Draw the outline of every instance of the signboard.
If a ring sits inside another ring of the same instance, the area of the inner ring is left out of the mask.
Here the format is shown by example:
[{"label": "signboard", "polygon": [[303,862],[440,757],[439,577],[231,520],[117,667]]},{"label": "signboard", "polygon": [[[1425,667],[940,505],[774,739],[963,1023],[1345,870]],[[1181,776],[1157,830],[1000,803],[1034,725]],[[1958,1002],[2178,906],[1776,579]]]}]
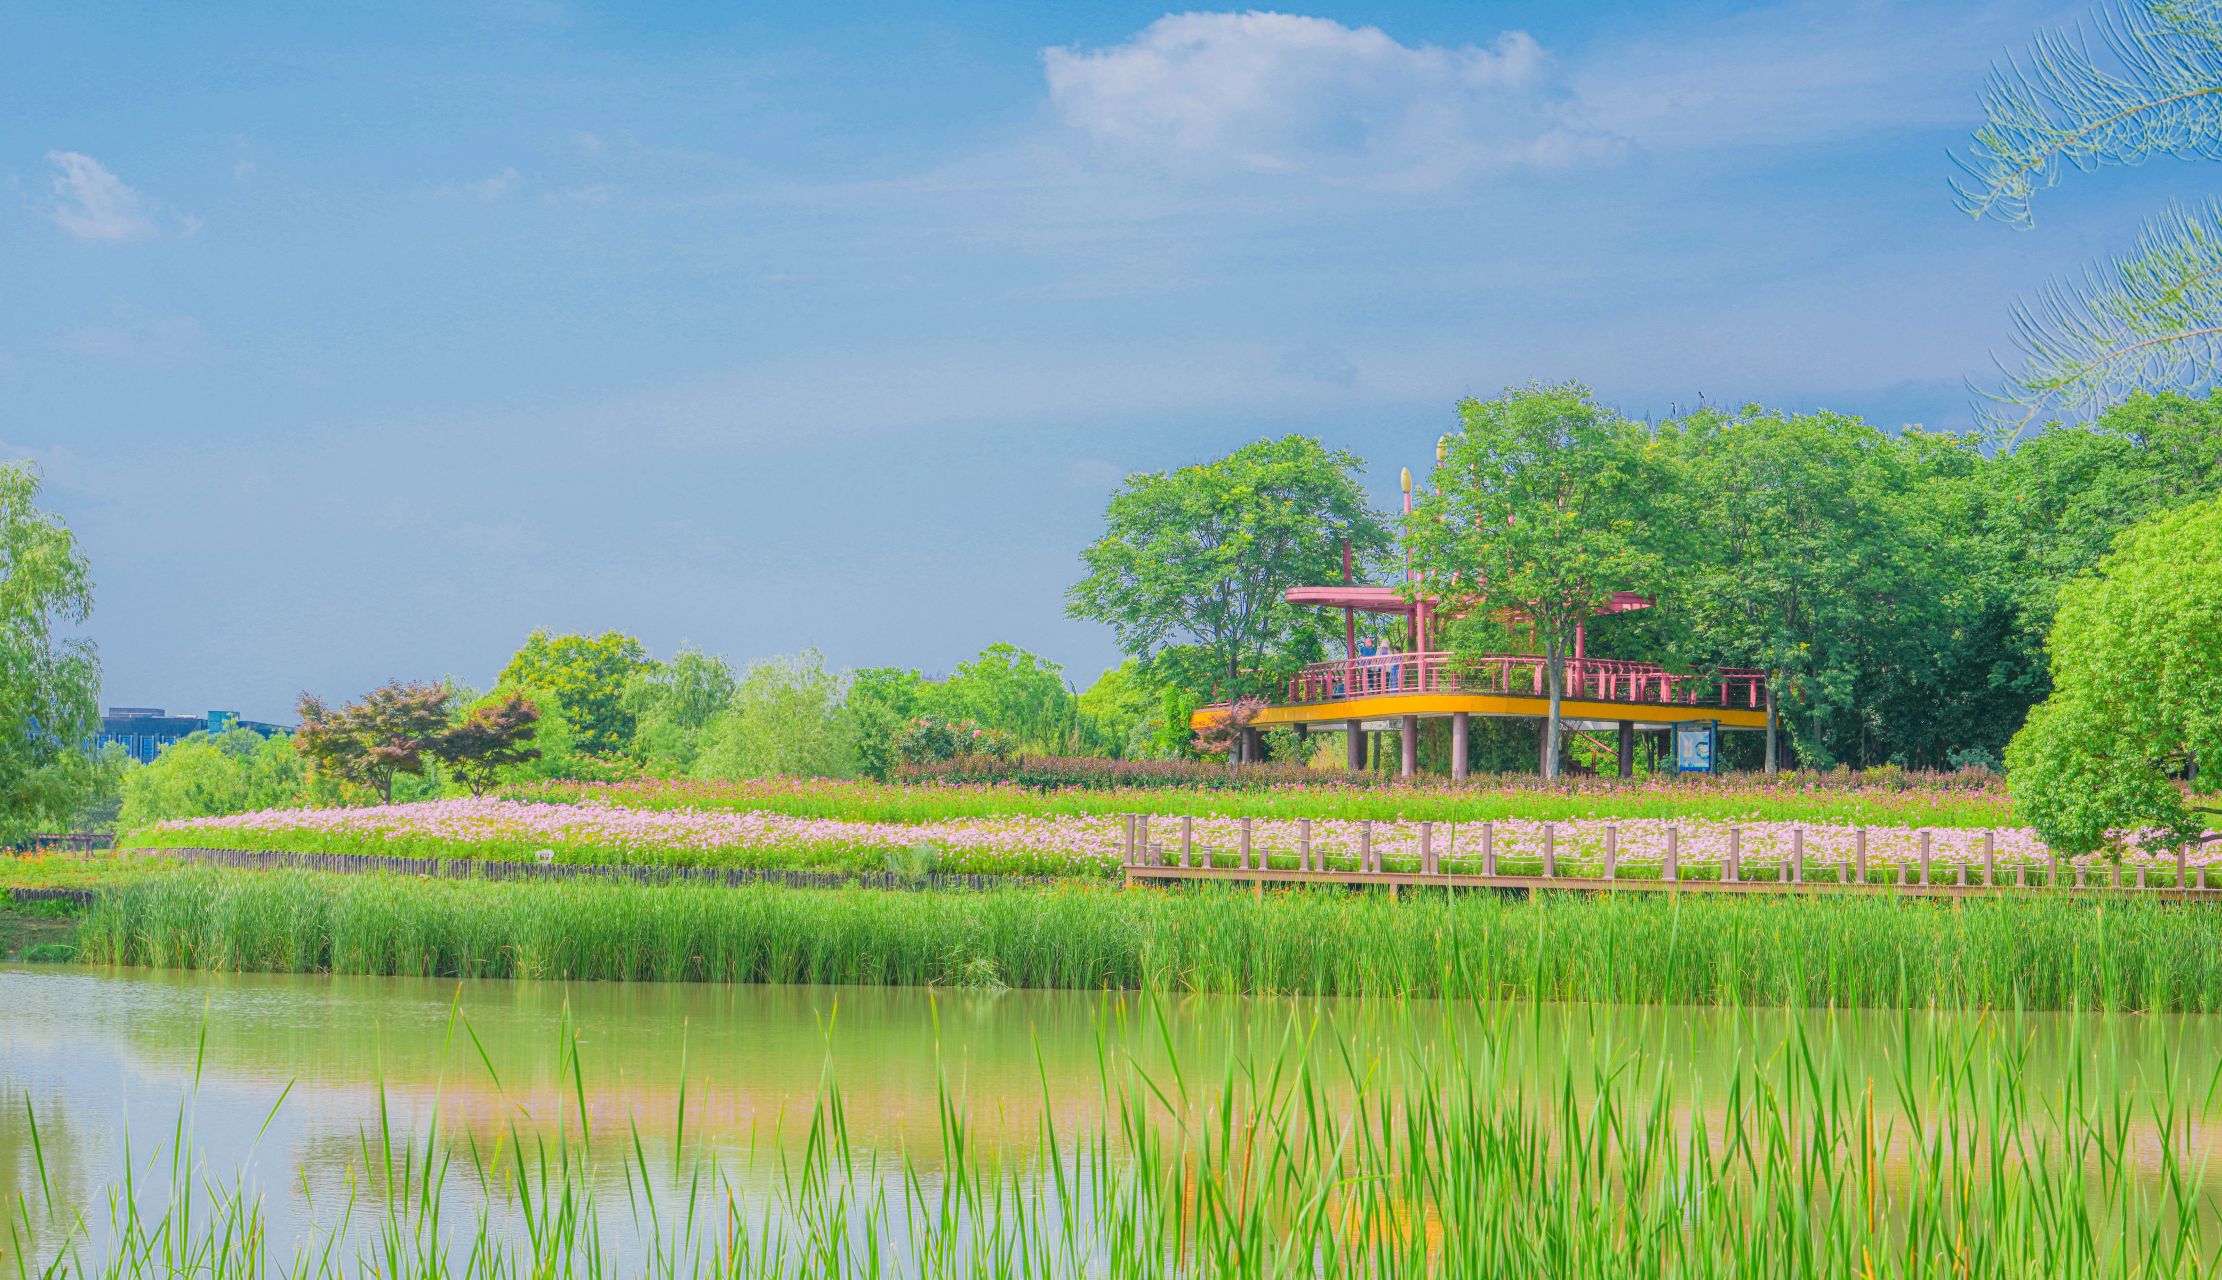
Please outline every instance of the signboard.
[{"label": "signboard", "polygon": [[1717,741],[1717,721],[1692,721],[1676,725],[1674,731],[1675,760],[1678,772],[1714,772]]}]

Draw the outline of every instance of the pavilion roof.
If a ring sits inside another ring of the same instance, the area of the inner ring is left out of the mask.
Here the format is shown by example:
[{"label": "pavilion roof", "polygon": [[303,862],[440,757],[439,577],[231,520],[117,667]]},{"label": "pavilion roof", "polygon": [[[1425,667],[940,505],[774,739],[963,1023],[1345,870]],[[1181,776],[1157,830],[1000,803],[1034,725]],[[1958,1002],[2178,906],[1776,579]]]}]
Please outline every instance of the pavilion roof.
[{"label": "pavilion roof", "polygon": [[[1351,609],[1358,612],[1389,614],[1408,617],[1414,612],[1414,601],[1406,597],[1401,588],[1358,584],[1325,585],[1289,588],[1283,598],[1292,604]],[[1630,592],[1617,592],[1607,604],[1596,611],[1599,616],[1652,608],[1655,602],[1649,597]],[[1432,596],[1423,598],[1433,607],[1440,603]],[[1524,613],[1510,610],[1513,619],[1525,618]]]}]

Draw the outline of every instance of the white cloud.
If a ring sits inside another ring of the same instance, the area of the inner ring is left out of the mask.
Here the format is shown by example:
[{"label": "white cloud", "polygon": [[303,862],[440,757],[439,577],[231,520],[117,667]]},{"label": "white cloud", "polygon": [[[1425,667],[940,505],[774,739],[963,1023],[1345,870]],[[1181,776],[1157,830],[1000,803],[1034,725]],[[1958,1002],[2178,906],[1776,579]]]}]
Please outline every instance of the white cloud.
[{"label": "white cloud", "polygon": [[61,228],[79,240],[89,242],[122,242],[157,235],[154,203],[130,187],[94,158],[79,152],[53,150],[44,157],[58,170],[51,184],[56,199],[47,214]]},{"label": "white cloud", "polygon": [[90,359],[157,368],[174,367],[194,360],[209,351],[208,338],[200,322],[189,316],[153,316],[122,312],[109,322],[84,326],[65,332],[60,339],[61,347],[72,354]]},{"label": "white cloud", "polygon": [[521,173],[513,167],[505,167],[499,172],[482,179],[444,184],[436,189],[435,194],[445,198],[456,198],[488,203],[501,199],[523,179]]},{"label": "white cloud", "polygon": [[1557,165],[1614,152],[1614,140],[1580,126],[1548,78],[1548,56],[1526,32],[1506,31],[1487,46],[1406,45],[1375,27],[1350,27],[1329,19],[1274,12],[1168,14],[1122,44],[1095,51],[1051,47],[1041,54],[1052,102],[1062,120],[1108,151],[1204,176],[1232,172],[1303,175],[1352,184],[1410,187],[1436,186],[1481,171],[1528,165]]}]

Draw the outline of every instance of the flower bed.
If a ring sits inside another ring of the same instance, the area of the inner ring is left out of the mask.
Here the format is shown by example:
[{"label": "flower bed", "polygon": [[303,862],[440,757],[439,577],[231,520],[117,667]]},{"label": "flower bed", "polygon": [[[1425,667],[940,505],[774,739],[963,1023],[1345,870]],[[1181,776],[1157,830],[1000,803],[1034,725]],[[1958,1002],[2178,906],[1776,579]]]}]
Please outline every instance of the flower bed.
[{"label": "flower bed", "polygon": [[[760,810],[650,809],[601,803],[531,803],[486,797],[354,809],[276,810],[162,823],[130,841],[141,847],[204,847],[524,861],[547,849],[559,862],[769,867],[861,871],[881,870],[890,855],[928,843],[937,849],[940,870],[964,873],[1107,877],[1118,875],[1126,834],[1119,815],[1013,815],[903,823],[805,817]],[[1802,840],[1809,865],[1823,869],[1852,861],[1859,829],[1847,825],[1701,819],[1588,819],[1567,821],[1496,820],[1489,824],[1501,869],[1531,871],[1540,865],[1548,829],[1561,874],[1598,874],[1611,830],[1623,874],[1656,875],[1672,828],[1685,876],[1714,875],[1736,831],[1747,876],[1763,878]],[[1334,864],[1353,867],[1365,840],[1392,866],[1417,866],[1421,834],[1419,822],[1315,820],[1310,825],[1311,848]],[[1925,833],[1935,867],[1981,863],[1986,831],[1877,825],[1865,830],[1870,868],[1917,866]],[[1482,838],[1479,822],[1437,822],[1430,837],[1447,870],[1477,870]],[[1301,836],[1297,819],[1257,819],[1249,825],[1252,850],[1293,867]],[[1214,850],[1225,864],[1241,845],[1240,817],[1190,818],[1189,837],[1197,857]],[[1990,829],[1992,857],[2003,867],[2046,864],[2050,855],[2026,828]],[[1180,819],[1159,818],[1150,833],[1169,861],[1179,855]],[[2193,866],[2222,852],[2210,848],[2194,854]],[[2152,855],[2172,867],[2173,853]]]}]

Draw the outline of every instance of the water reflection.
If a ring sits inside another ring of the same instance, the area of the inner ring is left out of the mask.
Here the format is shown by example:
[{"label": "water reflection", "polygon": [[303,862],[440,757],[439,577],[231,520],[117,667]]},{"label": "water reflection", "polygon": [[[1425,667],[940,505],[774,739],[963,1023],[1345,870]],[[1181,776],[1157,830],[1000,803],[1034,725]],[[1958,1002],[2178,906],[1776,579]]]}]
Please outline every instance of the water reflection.
[{"label": "water reflection", "polygon": [[[1028,1155],[1047,1111],[1063,1134],[1097,1126],[1105,1063],[1150,1073],[1173,1096],[1184,1083],[1204,1097],[1232,1069],[1267,1071],[1307,1056],[1332,1081],[1394,1073],[1400,1061],[1440,1052],[1455,1061],[1485,1039],[1504,1086],[1547,1094],[1569,1068],[1578,1083],[1610,1073],[1664,1074],[1700,1091],[1754,1062],[1789,1071],[1810,1052],[1854,1092],[1870,1080],[1879,1106],[1891,1107],[1899,1068],[1937,1038],[1973,1044],[1979,1053],[2027,1054],[2026,1078],[2049,1096],[2077,1069],[2105,1060],[2109,1082],[2157,1093],[2171,1080],[2203,1090],[2222,1055],[2222,1019],[2195,1016],[1921,1015],[1581,1006],[1529,1006],[1510,1016],[1431,1002],[1162,998],[1122,993],[481,982],[0,968],[0,1201],[95,1206],[123,1176],[126,1144],[141,1171],[162,1161],[182,1109],[205,1171],[244,1180],[267,1197],[279,1256],[314,1229],[332,1227],[386,1118],[398,1133],[421,1134],[436,1116],[449,1146],[490,1154],[552,1134],[576,1134],[582,1105],[597,1146],[620,1150],[638,1138],[667,1161],[682,1121],[689,1151],[714,1151],[743,1187],[768,1185],[772,1160],[806,1128],[828,1078],[838,1079],[851,1138],[858,1149],[908,1157],[930,1173],[941,1159],[941,1082],[963,1103],[976,1145]],[[624,1166],[613,1160],[598,1175],[616,1185]]]}]

